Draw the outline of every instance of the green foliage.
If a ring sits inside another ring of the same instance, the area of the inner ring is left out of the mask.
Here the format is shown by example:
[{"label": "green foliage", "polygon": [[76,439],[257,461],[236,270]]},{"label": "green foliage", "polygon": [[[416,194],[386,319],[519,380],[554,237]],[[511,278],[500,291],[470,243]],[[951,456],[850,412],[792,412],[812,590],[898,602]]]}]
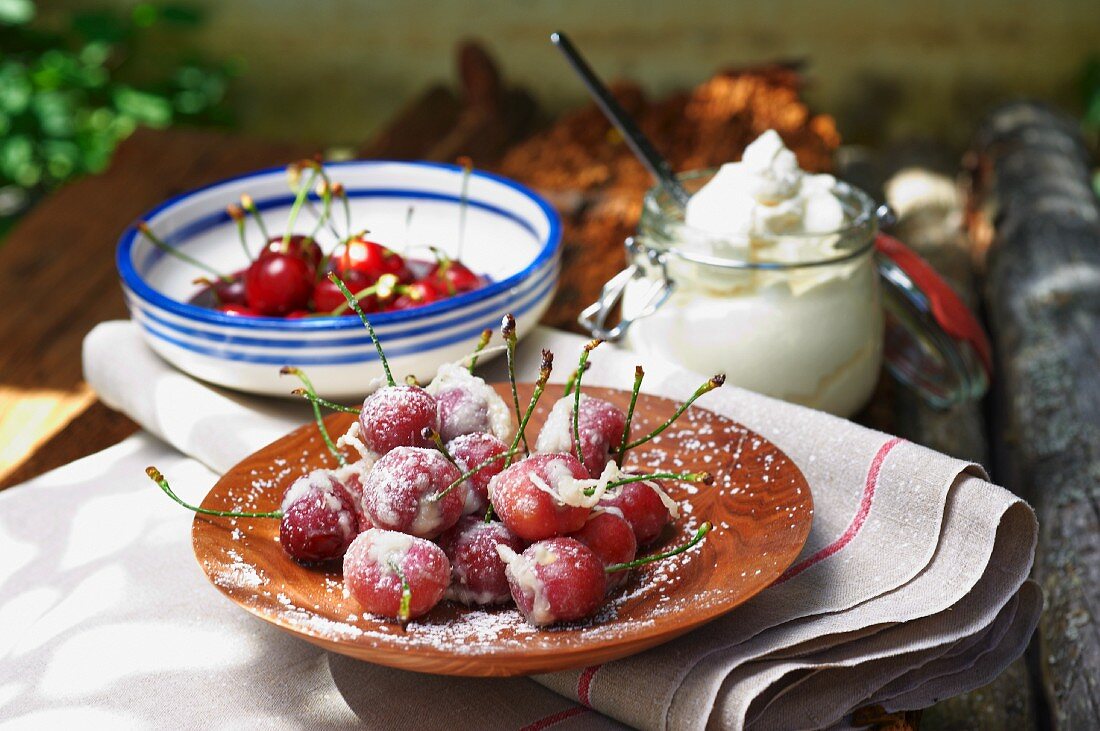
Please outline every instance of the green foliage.
[{"label": "green foliage", "polygon": [[143,44],[155,44],[159,57],[184,32],[201,25],[200,13],[186,6],[139,4],[129,13],[94,11],[71,13],[60,27],[52,27],[37,16],[34,0],[0,0],[0,217],[16,212],[34,195],[75,176],[103,170],[117,144],[138,126],[165,127],[179,122],[227,124],[232,120],[224,101],[233,68],[184,54],[172,59],[167,71],[154,77],[132,59]]}]

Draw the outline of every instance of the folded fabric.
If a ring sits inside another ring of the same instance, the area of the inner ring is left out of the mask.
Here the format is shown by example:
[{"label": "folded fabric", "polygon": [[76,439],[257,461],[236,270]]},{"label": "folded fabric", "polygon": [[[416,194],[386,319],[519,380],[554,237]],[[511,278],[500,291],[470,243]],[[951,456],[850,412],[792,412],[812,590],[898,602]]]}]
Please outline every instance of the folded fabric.
[{"label": "folded fabric", "polygon": [[[511,681],[431,679],[332,657],[322,695],[337,692],[354,714],[379,722],[410,706],[399,692],[415,692],[426,728],[451,717],[446,707],[455,694],[424,695],[423,687],[467,687],[484,726],[504,728],[531,723],[540,728],[611,723],[603,715],[640,728],[819,728],[844,724],[854,709],[873,701],[891,710],[921,707],[986,683],[1023,651],[1041,611],[1041,593],[1028,579],[1037,530],[1032,510],[1012,494],[988,482],[982,469],[831,416],[726,386],[706,396],[705,407],[740,422],[778,444],[804,472],[815,499],[814,529],[802,554],[775,584],[740,608],[686,636],[630,658],[580,670]],[[95,329],[85,342],[85,376],[104,402],[127,413],[150,432],[218,473],[310,417],[303,404],[232,394],[181,375],[146,349],[130,323],[109,323]],[[520,346],[519,373],[535,373],[539,349],[553,349],[562,363],[571,362],[584,339],[540,328]],[[605,345],[595,352],[585,384],[625,387],[632,381],[634,356]],[[645,391],[682,400],[699,384],[700,376],[648,362]],[[225,608],[211,595],[191,597],[195,617]],[[509,709],[481,705],[476,698],[497,699],[506,686]],[[183,693],[193,681],[176,678],[166,693]],[[266,711],[243,704],[237,712],[252,720]],[[546,688],[578,704],[547,703]],[[501,378],[501,363],[485,364],[485,376]],[[281,640],[270,662],[278,666],[287,643]],[[163,563],[165,572],[197,571]],[[261,681],[246,672],[236,682]],[[37,487],[14,491],[24,498]]]}]

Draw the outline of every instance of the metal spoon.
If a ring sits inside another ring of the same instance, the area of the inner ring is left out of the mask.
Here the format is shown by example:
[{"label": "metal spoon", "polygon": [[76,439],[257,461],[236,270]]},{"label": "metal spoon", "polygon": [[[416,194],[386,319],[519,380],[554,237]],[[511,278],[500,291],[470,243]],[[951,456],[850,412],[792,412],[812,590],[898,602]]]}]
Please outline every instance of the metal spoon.
[{"label": "metal spoon", "polygon": [[551,34],[550,39],[561,51],[582,80],[601,111],[618,130],[632,151],[680,207],[686,207],[690,195],[676,177],[669,163],[658,152],[632,119],[618,103],[607,88],[596,75],[565,34],[559,31]]}]

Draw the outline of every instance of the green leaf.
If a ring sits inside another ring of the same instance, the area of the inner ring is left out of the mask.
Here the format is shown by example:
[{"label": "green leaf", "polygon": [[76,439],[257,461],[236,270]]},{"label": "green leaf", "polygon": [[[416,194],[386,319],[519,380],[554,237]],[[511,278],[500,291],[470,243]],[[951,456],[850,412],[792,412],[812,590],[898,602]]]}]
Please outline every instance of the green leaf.
[{"label": "green leaf", "polygon": [[36,10],[32,0],[0,0],[0,25],[24,25],[30,22],[35,16]]},{"label": "green leaf", "polygon": [[166,127],[172,120],[172,107],[170,102],[165,98],[127,86],[121,86],[114,91],[113,98],[116,107],[121,113],[130,117],[140,124],[156,127]]}]

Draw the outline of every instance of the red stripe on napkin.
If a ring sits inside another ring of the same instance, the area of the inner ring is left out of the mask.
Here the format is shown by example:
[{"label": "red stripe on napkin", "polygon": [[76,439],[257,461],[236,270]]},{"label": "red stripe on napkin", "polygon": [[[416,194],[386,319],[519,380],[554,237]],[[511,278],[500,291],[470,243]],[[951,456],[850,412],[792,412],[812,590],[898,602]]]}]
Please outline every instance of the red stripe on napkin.
[{"label": "red stripe on napkin", "polygon": [[578,680],[577,691],[578,698],[583,705],[590,707],[590,688],[596,672],[603,666],[599,664],[586,667],[580,675]]},{"label": "red stripe on napkin", "polygon": [[814,565],[840,551],[858,535],[869,513],[873,500],[881,467],[886,457],[893,448],[904,440],[896,437],[885,442],[875,455],[869,470],[859,508],[851,523],[839,538],[801,562],[792,566],[777,579],[775,584],[782,583]]}]

